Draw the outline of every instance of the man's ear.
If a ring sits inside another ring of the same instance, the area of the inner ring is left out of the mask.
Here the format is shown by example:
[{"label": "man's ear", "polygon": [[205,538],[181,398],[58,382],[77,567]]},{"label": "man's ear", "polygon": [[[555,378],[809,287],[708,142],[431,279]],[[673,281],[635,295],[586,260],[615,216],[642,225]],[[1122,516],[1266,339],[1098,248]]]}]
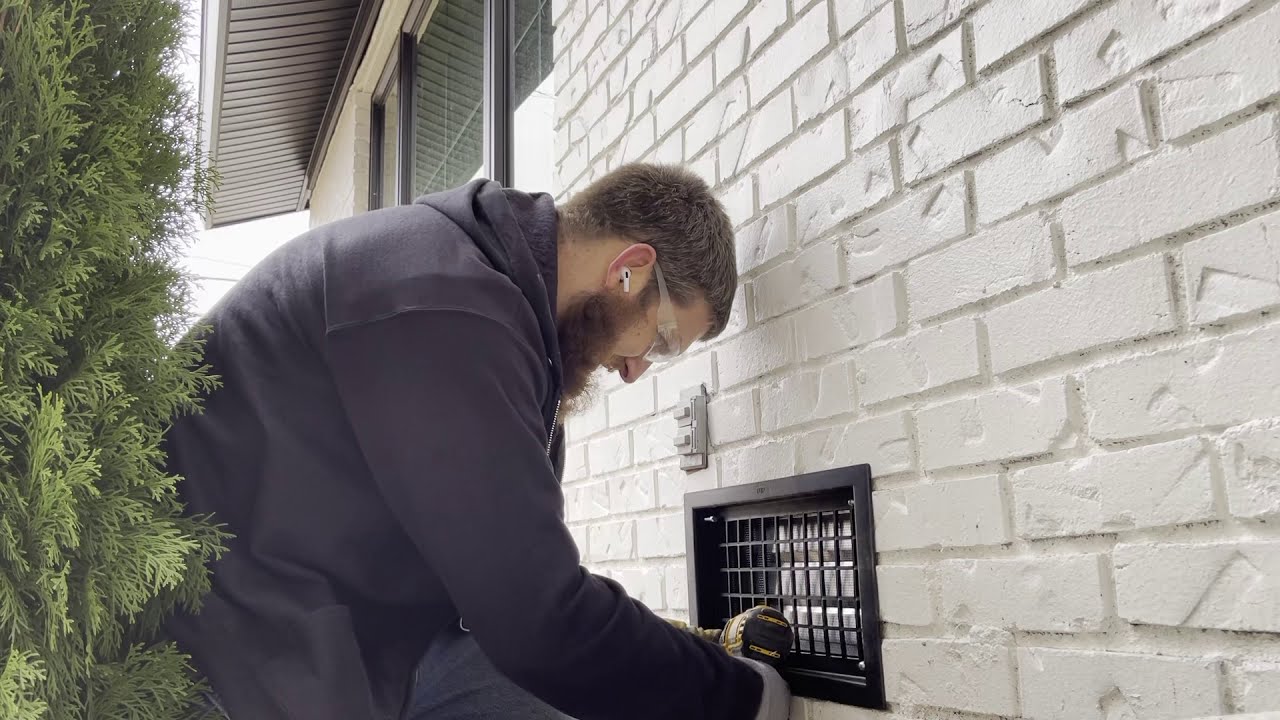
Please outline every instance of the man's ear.
[{"label": "man's ear", "polygon": [[647,286],[656,257],[656,252],[649,244],[635,243],[628,246],[614,258],[608,267],[605,279],[605,289],[623,292],[628,284],[634,291]]}]

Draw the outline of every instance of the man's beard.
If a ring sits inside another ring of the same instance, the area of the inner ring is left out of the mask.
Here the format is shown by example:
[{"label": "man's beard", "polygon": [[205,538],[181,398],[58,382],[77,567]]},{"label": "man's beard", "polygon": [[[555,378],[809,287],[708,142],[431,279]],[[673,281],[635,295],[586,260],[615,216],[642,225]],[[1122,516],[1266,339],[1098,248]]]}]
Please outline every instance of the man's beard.
[{"label": "man's beard", "polygon": [[615,294],[602,290],[577,297],[557,318],[557,325],[564,384],[562,411],[569,415],[590,406],[597,379],[595,372],[611,359],[612,351],[621,333],[636,322],[643,314],[643,308]]}]

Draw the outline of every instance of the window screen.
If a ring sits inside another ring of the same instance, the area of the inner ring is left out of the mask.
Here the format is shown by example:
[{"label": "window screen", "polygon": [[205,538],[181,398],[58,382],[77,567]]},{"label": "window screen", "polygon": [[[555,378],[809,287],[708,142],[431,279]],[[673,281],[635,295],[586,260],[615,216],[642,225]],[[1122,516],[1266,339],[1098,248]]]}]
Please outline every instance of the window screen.
[{"label": "window screen", "polygon": [[869,467],[863,465],[686,495],[686,520],[691,549],[690,585],[693,622],[702,627],[723,627],[730,618],[756,605],[767,605],[782,611],[795,629],[795,646],[784,673],[797,695],[871,707],[884,706],[880,650],[879,617],[875,578]]},{"label": "window screen", "polygon": [[414,116],[412,165],[413,197],[457,187],[484,173],[484,0],[439,0],[417,42],[415,54],[413,105]]}]

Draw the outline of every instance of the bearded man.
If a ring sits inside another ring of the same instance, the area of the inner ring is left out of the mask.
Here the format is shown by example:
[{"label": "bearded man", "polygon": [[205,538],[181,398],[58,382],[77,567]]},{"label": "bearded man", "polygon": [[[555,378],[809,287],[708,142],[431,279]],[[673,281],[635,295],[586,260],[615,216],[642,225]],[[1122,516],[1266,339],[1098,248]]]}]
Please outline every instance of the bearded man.
[{"label": "bearded man", "polygon": [[212,687],[209,707],[232,720],[452,720],[490,718],[781,720],[790,710],[786,685],[771,667],[734,655],[655,616],[616,583],[586,571],[562,516],[563,418],[584,402],[595,370],[607,367],[627,383],[725,329],[737,284],[732,224],[703,180],[679,168],[633,163],[602,177],[558,208],[550,195],[519,192],[486,180],[318,227],[292,240],[251,270],[209,314],[205,361],[221,381],[198,414],[177,418],[165,441],[170,471],[183,477],[182,497],[191,513],[209,514],[232,534],[200,609],[174,617],[166,628]]}]

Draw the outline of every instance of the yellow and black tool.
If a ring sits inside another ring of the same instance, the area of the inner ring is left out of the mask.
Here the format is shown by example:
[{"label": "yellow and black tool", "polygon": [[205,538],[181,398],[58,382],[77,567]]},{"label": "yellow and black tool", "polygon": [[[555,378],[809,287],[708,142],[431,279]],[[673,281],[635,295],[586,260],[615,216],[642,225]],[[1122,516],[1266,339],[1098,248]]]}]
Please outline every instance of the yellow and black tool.
[{"label": "yellow and black tool", "polygon": [[794,643],[793,629],[784,614],[766,604],[750,608],[731,619],[724,629],[711,629],[691,627],[686,623],[670,620],[673,625],[720,645],[731,654],[763,662],[775,667],[781,666],[788,659]]}]

